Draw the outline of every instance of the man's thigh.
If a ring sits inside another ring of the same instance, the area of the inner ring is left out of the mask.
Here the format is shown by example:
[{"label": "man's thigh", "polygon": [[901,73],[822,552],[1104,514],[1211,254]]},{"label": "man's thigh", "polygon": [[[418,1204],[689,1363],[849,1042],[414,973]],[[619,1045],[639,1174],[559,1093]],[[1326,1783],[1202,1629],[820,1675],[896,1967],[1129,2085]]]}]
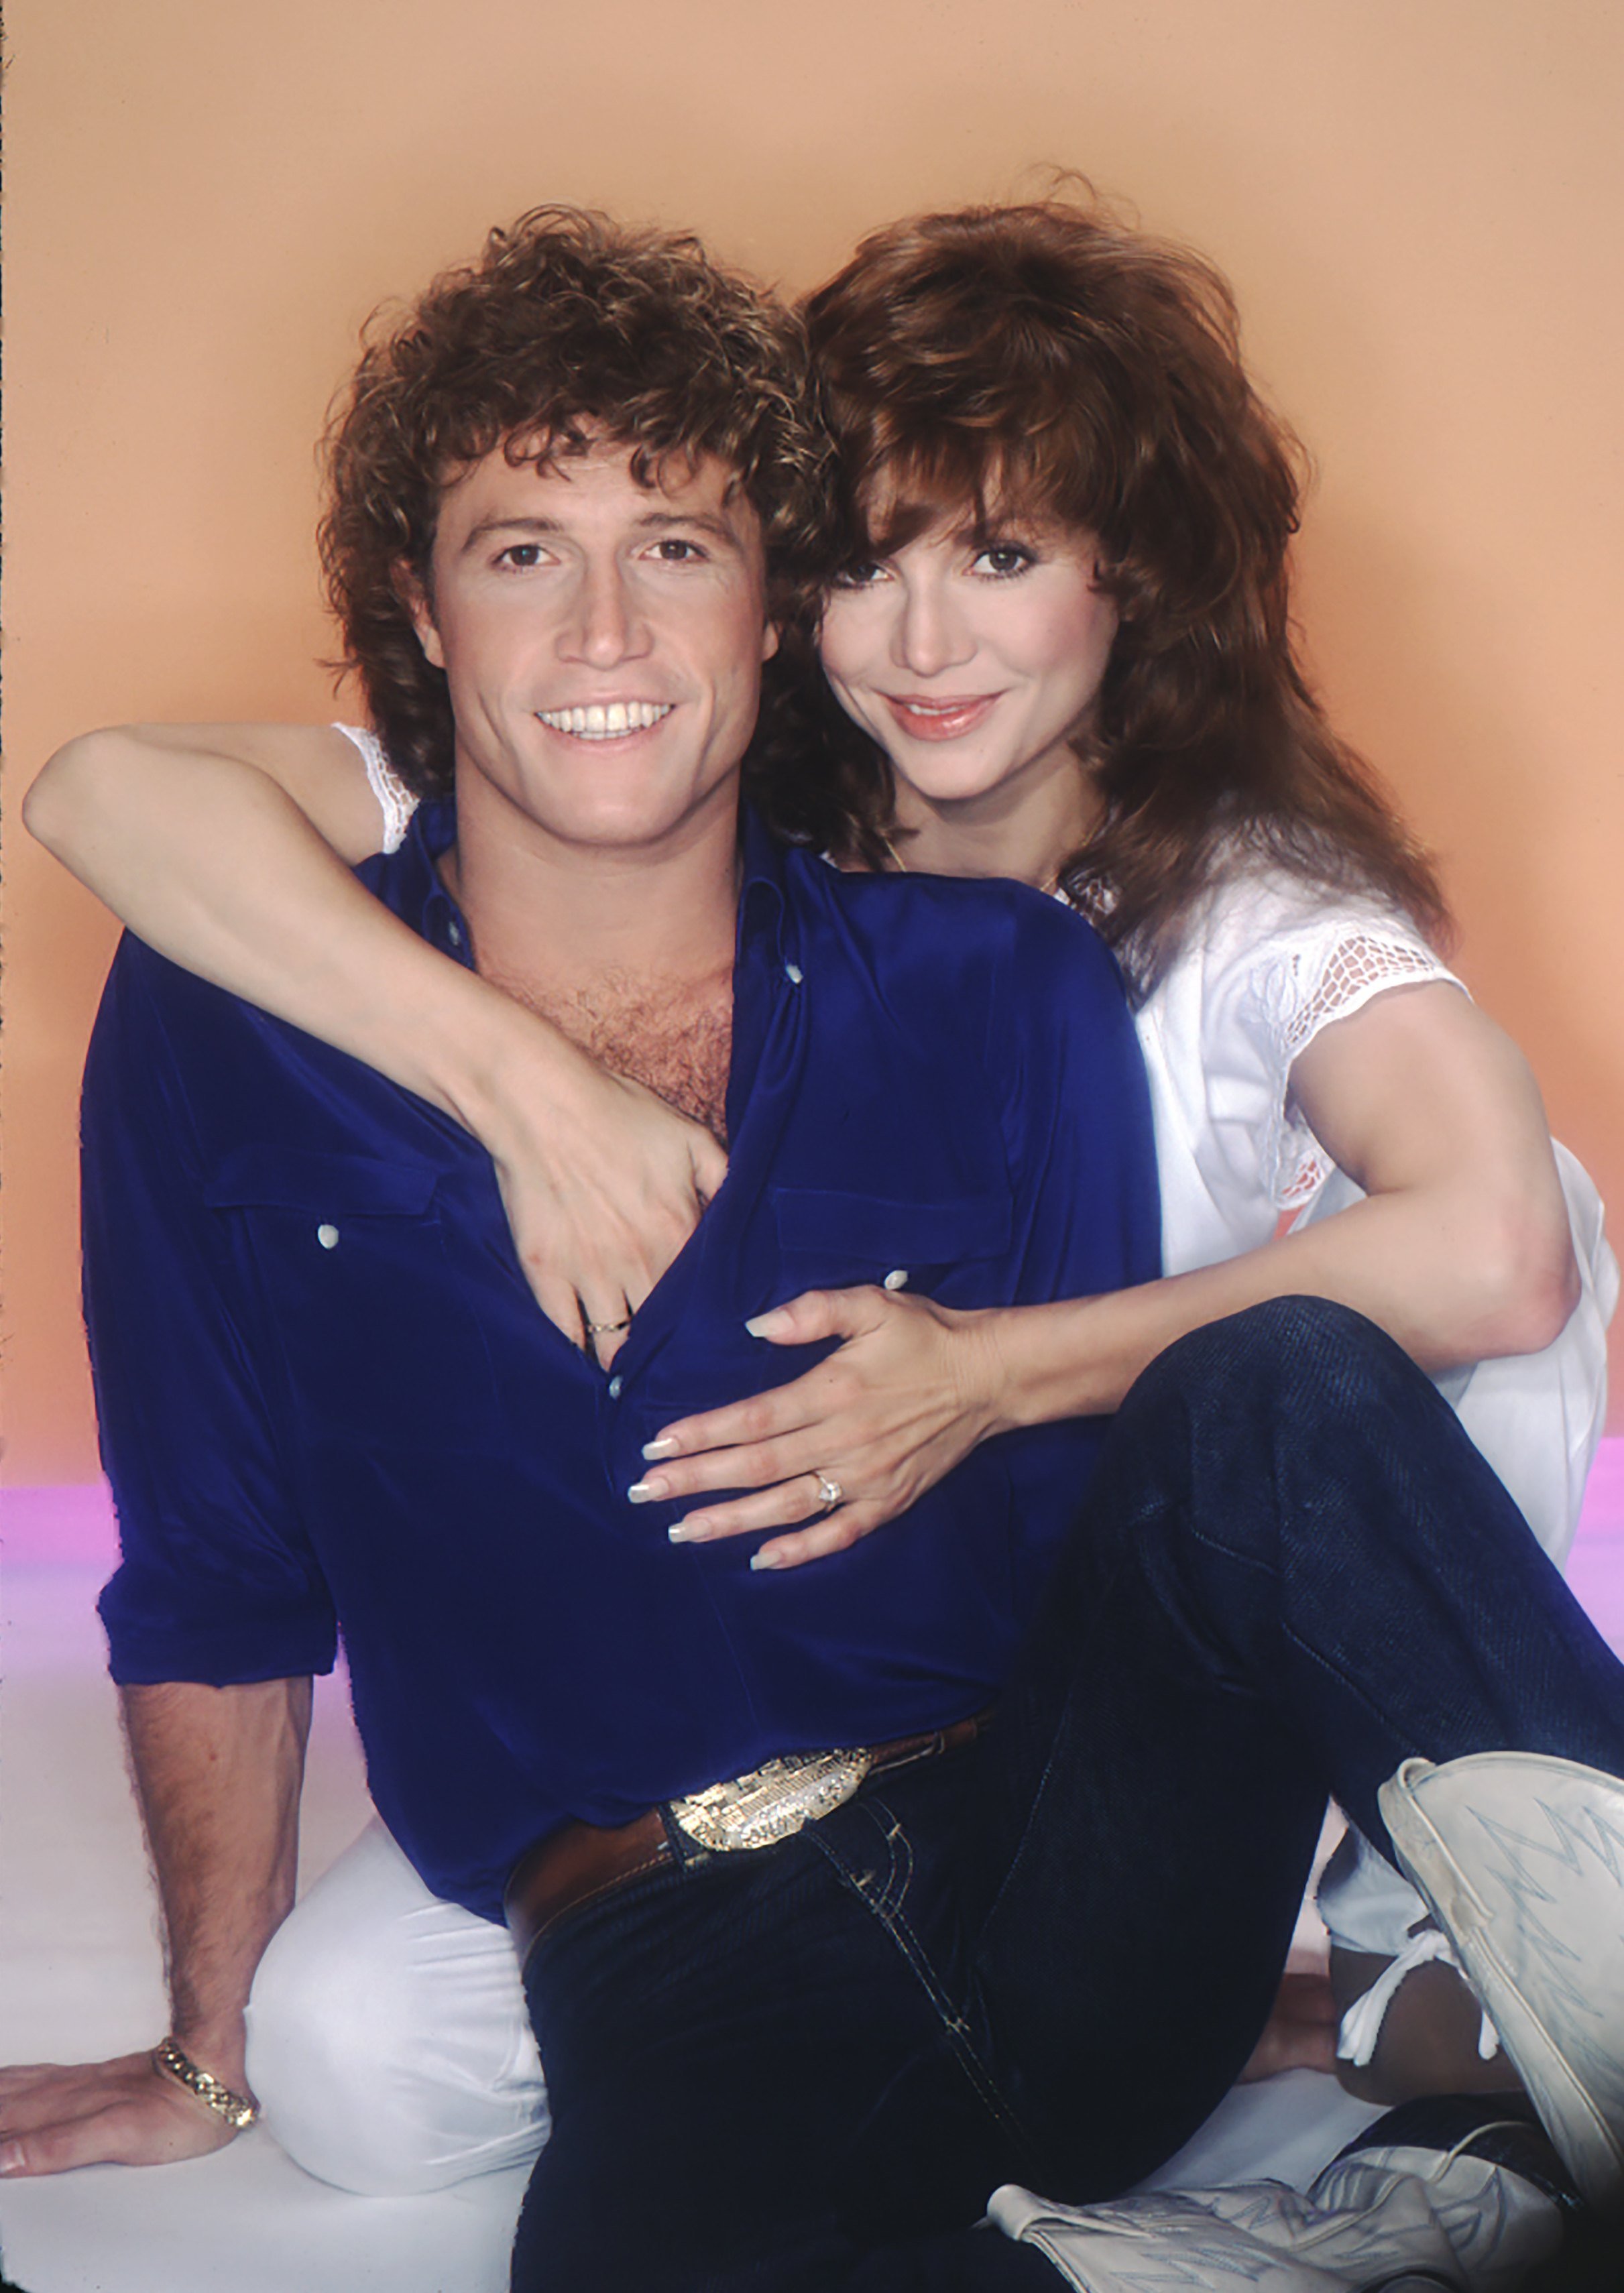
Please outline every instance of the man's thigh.
[{"label": "man's thigh", "polygon": [[807,1833],[777,1847],[664,1873],[565,1923],[536,1949],[528,1971],[531,2002],[545,2046],[556,2130],[533,2178],[516,2253],[515,2287],[590,2283],[596,2288],[837,2285],[858,2257],[897,2240],[970,2227],[995,2186],[1030,2164],[957,2045],[953,2005],[898,1938],[922,1901],[905,1844],[877,1903]]},{"label": "man's thigh", "polygon": [[260,1965],[249,2009],[248,2078],[279,2141],[306,2171],[342,2187],[372,2194],[411,2194],[532,2159],[548,2135],[546,2095],[510,1940],[505,1930],[432,1896],[382,1824],[375,1820],[310,1891],[276,1935]]}]

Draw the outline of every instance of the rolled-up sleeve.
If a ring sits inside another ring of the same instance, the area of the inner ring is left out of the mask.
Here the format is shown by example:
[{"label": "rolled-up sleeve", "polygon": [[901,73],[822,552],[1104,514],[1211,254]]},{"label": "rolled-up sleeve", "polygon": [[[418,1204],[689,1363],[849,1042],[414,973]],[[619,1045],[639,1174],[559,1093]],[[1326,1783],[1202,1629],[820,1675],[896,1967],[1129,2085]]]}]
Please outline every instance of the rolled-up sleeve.
[{"label": "rolled-up sleeve", "polygon": [[[332,1600],[304,1527],[267,1379],[273,1361],[240,1245],[204,1202],[204,1165],[174,1033],[172,970],[138,943],[126,940],[109,980],[87,1062],[82,1117],[85,1306],[103,1459],[118,1515],[122,1560],[100,1601],[115,1680],[128,1683],[187,1680],[220,1685],[330,1670],[337,1643]],[[189,987],[181,1000],[203,1032],[187,1042],[188,1060],[227,1055],[230,1001]],[[223,1040],[208,1041],[211,1017]]]}]

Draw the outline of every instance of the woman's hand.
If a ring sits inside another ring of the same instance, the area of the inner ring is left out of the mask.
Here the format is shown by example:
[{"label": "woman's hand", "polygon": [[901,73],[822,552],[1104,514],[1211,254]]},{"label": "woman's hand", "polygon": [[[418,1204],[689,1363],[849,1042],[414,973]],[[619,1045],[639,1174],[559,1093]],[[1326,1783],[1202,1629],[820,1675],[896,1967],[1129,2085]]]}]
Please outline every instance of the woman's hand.
[{"label": "woman's hand", "polygon": [[711,1134],[639,1085],[609,1073],[552,1036],[545,1064],[528,1057],[503,1061],[499,1088],[475,1126],[492,1157],[521,1267],[541,1309],[570,1340],[607,1367],[624,1341],[628,1324],[684,1245],[727,1173],[727,1155]]},{"label": "woman's hand", "polygon": [[756,1568],[787,1568],[844,1549],[911,1505],[982,1439],[1003,1428],[1000,1402],[1004,1379],[995,1312],[959,1312],[869,1286],[848,1291],[808,1292],[750,1323],[751,1333],[776,1345],[804,1345],[838,1338],[838,1349],[799,1380],[768,1393],[669,1425],[644,1451],[651,1465],[633,1501],[683,1499],[725,1487],[758,1492],[719,1505],[691,1509],[670,1531],[675,1542],[704,1542],[811,1520],[812,1526],[764,1544],[751,1560]]}]

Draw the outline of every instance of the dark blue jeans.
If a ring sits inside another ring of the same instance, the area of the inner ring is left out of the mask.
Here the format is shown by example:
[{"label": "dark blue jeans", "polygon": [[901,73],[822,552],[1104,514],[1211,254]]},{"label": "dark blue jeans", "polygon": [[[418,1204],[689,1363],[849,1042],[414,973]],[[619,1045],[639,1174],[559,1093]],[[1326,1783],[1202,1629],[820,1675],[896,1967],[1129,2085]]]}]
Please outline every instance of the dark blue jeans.
[{"label": "dark blue jeans", "polygon": [[1050,2265],[974,2224],[1001,2180],[1082,2201],[1117,2193],[1175,2151],[1243,2068],[1270,2009],[1328,1794],[1381,1845],[1376,1788],[1411,1754],[1439,1761],[1495,1747],[1544,1750],[1624,1774],[1624,1677],[1443,1401],[1390,1340],[1346,1309],[1299,1299],[1269,1305],[1187,1337],[1146,1372],[1119,1414],[1066,1559],[990,1729],[972,1747],[890,1777],[775,1850],[693,1860],[564,1923],[532,1956],[526,1977],[556,2118],[521,2219],[513,2280],[520,2293],[678,2293],[702,2286],[739,2293],[956,2293],[956,2288],[1052,2287]]}]

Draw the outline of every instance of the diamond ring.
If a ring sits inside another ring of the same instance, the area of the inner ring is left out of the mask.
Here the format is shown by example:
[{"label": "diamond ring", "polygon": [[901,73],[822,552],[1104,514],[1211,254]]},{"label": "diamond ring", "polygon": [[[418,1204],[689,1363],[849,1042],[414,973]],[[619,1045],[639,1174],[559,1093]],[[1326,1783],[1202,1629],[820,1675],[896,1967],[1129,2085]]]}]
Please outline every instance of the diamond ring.
[{"label": "diamond ring", "polygon": [[843,1502],[845,1494],[840,1481],[819,1469],[813,1469],[817,1486],[819,1500],[824,1511],[830,1511]]}]

